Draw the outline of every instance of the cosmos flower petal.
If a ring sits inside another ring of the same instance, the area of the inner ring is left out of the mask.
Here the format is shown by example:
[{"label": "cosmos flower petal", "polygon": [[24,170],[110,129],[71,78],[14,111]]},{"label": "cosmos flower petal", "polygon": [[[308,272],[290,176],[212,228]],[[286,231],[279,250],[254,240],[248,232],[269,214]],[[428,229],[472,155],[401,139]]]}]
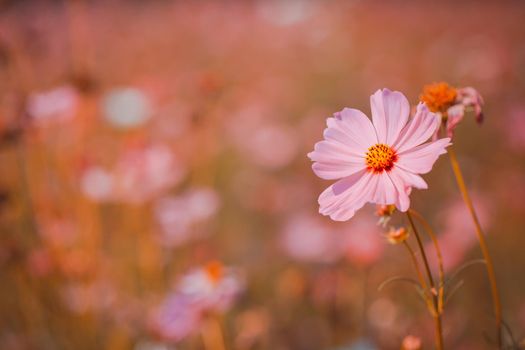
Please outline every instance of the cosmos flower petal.
[{"label": "cosmos flower petal", "polygon": [[372,191],[372,195],[371,202],[383,205],[391,204],[395,203],[396,199],[397,193],[396,189],[393,183],[389,177],[387,172],[382,172],[382,173],[375,175],[377,179],[377,184],[376,188]]},{"label": "cosmos flower petal", "polygon": [[340,221],[345,221],[349,219],[354,215],[356,210],[360,209],[368,200],[370,195],[370,190],[376,185],[377,177],[373,177],[371,173],[364,170],[351,176],[341,179],[328,188],[320,195],[319,200],[320,207],[319,211],[321,214],[330,216],[333,220]]},{"label": "cosmos flower petal", "polygon": [[409,185],[418,189],[427,189],[428,185],[422,177],[416,174],[414,174],[410,172],[402,170],[401,169],[398,173],[403,179]]},{"label": "cosmos flower petal", "polygon": [[324,179],[339,179],[350,175],[358,171],[362,170],[366,167],[363,155],[359,156],[347,150],[347,148],[338,143],[327,141],[322,141],[315,144],[314,151],[309,153],[308,156],[314,163],[312,167],[316,175]]},{"label": "cosmos flower petal", "polygon": [[447,110],[447,114],[448,116],[446,124],[446,128],[447,134],[448,137],[452,137],[454,133],[454,130],[461,121],[462,121],[465,114],[465,106],[461,104],[459,104],[451,107]]},{"label": "cosmos flower petal", "polygon": [[415,116],[411,119],[403,129],[393,146],[399,154],[407,150],[423,143],[429,139],[436,131],[439,127],[440,123],[440,118],[434,113],[430,112],[427,106],[422,102],[418,104]]},{"label": "cosmos flower petal", "polygon": [[403,212],[407,211],[410,206],[410,202],[409,195],[411,191],[411,187],[407,184],[403,178],[403,176],[399,169],[395,168],[390,171],[388,175],[392,181],[397,191],[397,195],[396,200],[394,204],[399,211]]},{"label": "cosmos flower petal", "polygon": [[376,134],[373,125],[363,112],[356,109],[344,108],[342,111],[335,113],[333,118],[328,118],[327,123],[328,128],[324,132],[325,139],[338,142],[349,147],[351,151],[355,152],[360,155],[369,147],[377,142]]},{"label": "cosmos flower petal", "polygon": [[343,164],[329,163],[316,162],[312,166],[314,173],[321,178],[329,180],[332,179],[339,179],[353,174],[364,169],[365,169],[364,165]]},{"label": "cosmos flower petal", "polygon": [[439,156],[440,155],[446,153],[445,148],[450,145],[450,138],[444,138],[436,141],[427,143],[416,147],[399,154],[399,160],[395,165],[411,173],[422,174],[428,173]]},{"label": "cosmos flower petal", "polygon": [[392,145],[397,138],[400,132],[407,122],[410,110],[409,102],[403,94],[397,91],[391,91],[387,89],[379,90],[370,97],[373,124],[376,130],[379,143],[390,145]]}]

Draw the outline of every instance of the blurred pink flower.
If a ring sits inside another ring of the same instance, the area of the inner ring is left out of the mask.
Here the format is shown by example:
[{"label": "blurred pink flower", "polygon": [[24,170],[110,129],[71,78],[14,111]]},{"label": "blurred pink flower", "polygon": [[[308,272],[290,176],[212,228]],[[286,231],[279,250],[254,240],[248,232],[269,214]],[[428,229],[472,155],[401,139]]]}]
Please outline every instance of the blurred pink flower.
[{"label": "blurred pink flower", "polygon": [[287,165],[293,160],[297,153],[299,144],[296,134],[292,128],[285,124],[280,122],[268,120],[267,115],[274,113],[266,107],[255,105],[240,109],[229,125],[229,129],[234,143],[242,155],[250,162],[262,167],[273,169],[281,168]]},{"label": "blurred pink flower", "polygon": [[327,128],[324,132],[325,140],[317,143],[313,152],[307,154],[314,163],[312,167],[315,173],[320,177],[327,180],[341,179],[321,193],[319,200],[321,214],[330,216],[333,220],[344,221],[349,219],[367,202],[382,204],[395,204],[400,211],[407,211],[410,205],[409,195],[412,187],[426,190],[427,184],[418,174],[428,173],[439,156],[445,153],[445,149],[449,144],[450,138],[444,138],[433,142],[425,143],[439,127],[438,118],[422,103],[418,104],[416,115],[409,121],[410,106],[403,93],[382,89],[371,96],[372,122],[360,110],[345,108],[327,120]]},{"label": "blurred pink flower", "polygon": [[175,293],[171,295],[158,307],[152,312],[149,318],[149,326],[151,330],[163,339],[168,341],[177,342],[197,331],[200,325],[201,317],[198,309],[183,295]]},{"label": "blurred pink flower", "polygon": [[153,311],[149,319],[150,328],[164,339],[177,342],[196,331],[200,326],[203,319],[208,312],[224,312],[230,307],[244,287],[243,283],[238,273],[231,268],[226,268],[219,262],[214,261],[193,270],[182,276],[175,289],[160,306]]},{"label": "blurred pink flower", "polygon": [[84,282],[75,282],[64,285],[62,291],[62,298],[67,307],[73,312],[80,314],[88,312],[102,312],[109,311],[116,301],[116,292],[114,286],[107,281],[100,280],[96,280],[88,283]]},{"label": "blurred pink flower", "polygon": [[170,247],[178,246],[194,239],[203,237],[208,232],[203,230],[196,230],[195,226],[200,223],[213,217],[220,207],[220,199],[216,191],[206,187],[189,189],[178,197],[165,197],[160,199],[155,206],[154,213],[161,230],[160,240],[163,245]]},{"label": "blurred pink flower", "polygon": [[355,218],[345,229],[345,234],[344,245],[346,248],[346,258],[357,265],[370,265],[379,259],[383,252],[385,247],[385,243],[381,233],[380,227],[376,224],[376,220],[369,215],[361,215]]},{"label": "blurred pink flower", "polygon": [[113,195],[114,186],[113,181],[114,183],[113,175],[108,171],[98,166],[92,166],[83,171],[80,180],[80,186],[84,195],[96,202],[105,202],[111,200]]},{"label": "blurred pink flower", "polygon": [[203,312],[208,311],[222,312],[228,310],[244,288],[244,284],[238,272],[231,268],[226,267],[217,261],[212,261],[204,266],[193,270],[182,277],[178,284],[177,290],[180,294],[185,296]]},{"label": "blurred pink flower", "polygon": [[125,150],[111,171],[95,165],[87,168],[82,172],[79,183],[82,192],[92,200],[100,202],[119,202],[142,203],[159,195],[182,180],[186,173],[186,168],[175,156],[169,147],[163,144],[154,144]]},{"label": "blurred pink flower", "polygon": [[77,92],[72,86],[63,86],[44,92],[33,93],[28,98],[27,107],[27,111],[36,124],[42,125],[53,121],[62,122],[72,119],[76,112],[79,101],[79,97]]},{"label": "blurred pink flower", "polygon": [[113,172],[115,181],[114,184],[115,197],[122,201],[136,203],[141,203],[150,199],[160,194],[164,191],[180,182],[185,175],[186,171],[185,167],[179,162],[169,147],[161,144],[156,144],[136,149],[131,149],[124,153],[117,163]]},{"label": "blurred pink flower", "polygon": [[295,214],[285,225],[281,238],[281,244],[286,253],[291,257],[299,261],[314,262],[331,262],[336,260],[344,254],[344,249],[339,242],[342,237],[342,233],[336,230],[330,225],[322,221],[319,217],[315,217],[305,214]]},{"label": "blurred pink flower", "polygon": [[78,237],[78,232],[77,228],[73,222],[69,220],[65,219],[47,219],[43,218],[38,220],[38,230],[39,236],[43,239],[45,243],[53,247],[71,247]]},{"label": "blurred pink flower", "polygon": [[114,127],[122,129],[127,129],[141,126],[150,119],[152,112],[152,107],[149,99],[141,90],[131,87],[125,87],[109,91],[103,98],[102,103],[102,109],[105,119]]}]

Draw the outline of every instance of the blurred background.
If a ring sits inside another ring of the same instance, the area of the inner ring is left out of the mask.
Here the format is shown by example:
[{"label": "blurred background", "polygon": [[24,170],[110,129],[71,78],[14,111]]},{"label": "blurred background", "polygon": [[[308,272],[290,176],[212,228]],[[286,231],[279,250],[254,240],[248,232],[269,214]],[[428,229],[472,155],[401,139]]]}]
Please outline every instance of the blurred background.
[{"label": "blurred background", "polygon": [[[412,285],[395,282],[378,291],[379,284],[393,276],[415,277],[409,258],[401,247],[387,244],[371,205],[347,223],[332,222],[318,214],[317,196],[331,183],[316,178],[306,155],[322,137],[326,117],[348,105],[369,114],[369,96],[381,87],[402,91],[415,106],[423,85],[437,81],[477,88],[485,100],[485,122],[479,127],[469,115],[456,131],[454,143],[488,238],[502,296],[505,319],[517,343],[525,338],[525,21],[525,5],[520,1],[468,2],[364,1],[74,1],[0,1],[0,349],[220,349],[339,349],[354,350],[399,349],[406,334],[421,338],[425,349],[433,348],[433,323]],[[481,256],[472,226],[460,198],[447,158],[442,157],[426,177],[430,190],[412,192],[412,207],[424,214],[438,232],[449,277],[464,263]],[[489,287],[483,265],[473,265],[461,272],[456,281],[464,281],[444,308],[444,332],[448,349],[494,349],[494,321]],[[216,299],[196,311],[179,296],[184,288]]]}]

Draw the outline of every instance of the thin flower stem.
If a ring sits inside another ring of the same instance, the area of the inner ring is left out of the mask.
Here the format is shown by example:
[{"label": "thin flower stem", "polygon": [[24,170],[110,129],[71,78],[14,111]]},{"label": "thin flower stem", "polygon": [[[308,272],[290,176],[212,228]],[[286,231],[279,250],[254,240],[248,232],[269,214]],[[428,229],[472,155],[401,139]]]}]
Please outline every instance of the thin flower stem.
[{"label": "thin flower stem", "polygon": [[435,313],[433,314],[435,326],[436,349],[443,350],[443,338],[442,331],[441,316],[438,311],[438,304],[435,286],[434,282],[426,254],[419,234],[416,226],[409,211],[407,211],[406,214],[409,222],[416,238],[422,257],[429,282],[430,286],[430,292],[432,296],[433,304]]},{"label": "thin flower stem", "polygon": [[435,314],[435,309],[432,298],[428,293],[429,289],[424,277],[421,271],[420,265],[414,251],[411,247],[407,241],[403,241],[404,245],[407,249],[412,260],[420,285],[423,290],[423,294],[425,303],[426,303],[427,307],[434,317]]},{"label": "thin flower stem", "polygon": [[415,253],[407,241],[403,241],[404,245],[407,249],[412,259],[412,261],[422,288],[426,291],[428,288],[427,284],[423,275],[420,268],[419,263],[415,254]]},{"label": "thin flower stem", "polygon": [[225,340],[222,331],[220,323],[216,316],[217,315],[213,315],[209,317],[205,325],[202,330],[202,337],[204,345],[205,350],[226,350]]},{"label": "thin flower stem", "polygon": [[435,248],[438,261],[439,278],[438,301],[438,311],[440,314],[443,310],[444,294],[444,269],[442,256],[438,241],[436,236],[430,224],[425,220],[423,216],[413,209],[409,209],[409,211],[416,219],[420,221],[423,226],[424,226],[425,230],[431,239],[433,243]]},{"label": "thin flower stem", "polygon": [[502,318],[500,298],[495,275],[493,264],[478,217],[474,208],[465,183],[453,146],[449,146],[448,151],[449,157],[454,175],[460,191],[474,223],[480,247],[484,258],[486,262],[486,268],[491,288],[494,311],[496,322],[498,343],[500,350],[502,347]]}]

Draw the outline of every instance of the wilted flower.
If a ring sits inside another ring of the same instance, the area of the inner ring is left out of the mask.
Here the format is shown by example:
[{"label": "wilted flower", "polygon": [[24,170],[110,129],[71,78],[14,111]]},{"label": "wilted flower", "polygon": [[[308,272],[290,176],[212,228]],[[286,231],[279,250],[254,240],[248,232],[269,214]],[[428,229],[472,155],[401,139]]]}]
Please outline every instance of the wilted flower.
[{"label": "wilted flower", "polygon": [[79,99],[77,91],[73,88],[69,86],[62,86],[49,91],[36,93],[31,94],[28,98],[27,109],[28,113],[36,123],[41,124],[53,121],[67,121],[74,117],[78,105]]},{"label": "wilted flower", "polygon": [[425,103],[428,108],[433,112],[437,113],[438,112],[443,113],[447,112],[448,108],[455,104],[457,99],[458,93],[456,89],[443,82],[428,85],[424,86],[423,92],[420,96],[420,100]]},{"label": "wilted flower", "polygon": [[360,110],[346,108],[327,119],[327,128],[324,132],[325,140],[317,143],[313,152],[307,154],[314,163],[312,167],[315,173],[323,179],[341,179],[321,193],[319,200],[321,214],[330,216],[333,220],[342,221],[350,219],[365,203],[370,202],[385,205],[394,204],[401,212],[408,210],[410,203],[409,195],[412,187],[423,189],[428,188],[426,183],[418,174],[428,173],[439,156],[444,153],[451,139],[445,138],[432,142],[424,143],[439,127],[438,119],[422,102],[418,105],[416,115],[409,120],[409,104],[403,93],[382,89],[371,95],[372,123]]},{"label": "wilted flower", "polygon": [[456,127],[463,118],[468,107],[472,108],[475,114],[476,122],[481,123],[483,119],[482,107],[484,103],[480,94],[473,87],[455,88],[444,82],[440,82],[425,86],[419,100],[425,103],[430,110],[438,115],[446,130],[449,137],[453,137],[453,132]]},{"label": "wilted flower", "polygon": [[412,335],[408,335],[403,339],[402,343],[401,350],[421,350],[422,348],[422,342],[420,338]]},{"label": "wilted flower", "polygon": [[386,235],[387,240],[392,244],[398,244],[403,242],[407,239],[409,235],[409,231],[405,228],[403,227],[397,228],[397,229],[392,227],[388,232]]}]

